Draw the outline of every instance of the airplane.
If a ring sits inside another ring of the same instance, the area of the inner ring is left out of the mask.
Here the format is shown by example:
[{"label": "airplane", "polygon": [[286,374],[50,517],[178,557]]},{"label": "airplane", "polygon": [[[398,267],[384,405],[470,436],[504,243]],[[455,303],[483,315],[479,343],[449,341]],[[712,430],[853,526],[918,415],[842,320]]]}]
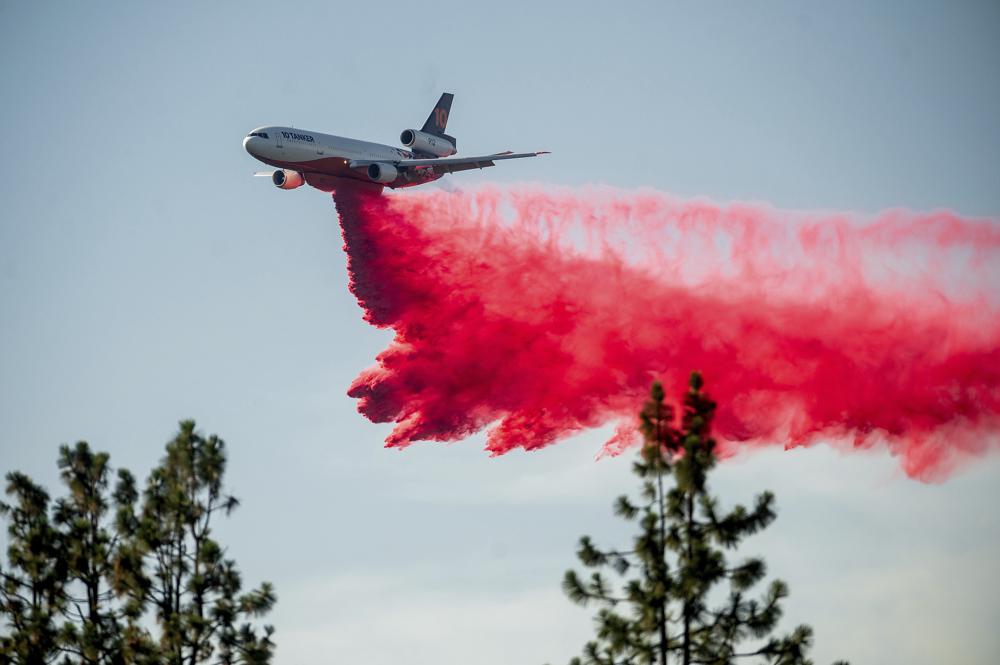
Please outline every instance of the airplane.
[{"label": "airplane", "polygon": [[383,187],[398,188],[416,186],[437,180],[447,173],[494,166],[496,161],[532,157],[548,153],[543,151],[524,153],[505,152],[475,157],[452,158],[457,152],[457,140],[445,133],[454,94],[444,92],[420,130],[406,129],[400,134],[400,141],[409,151],[385,145],[287,127],[271,126],[256,128],[243,141],[244,149],[256,159],[278,169],[272,172],[256,172],[256,176],[270,176],[274,185],[281,189],[293,189],[307,184],[329,193],[346,180],[367,184],[381,192]]}]

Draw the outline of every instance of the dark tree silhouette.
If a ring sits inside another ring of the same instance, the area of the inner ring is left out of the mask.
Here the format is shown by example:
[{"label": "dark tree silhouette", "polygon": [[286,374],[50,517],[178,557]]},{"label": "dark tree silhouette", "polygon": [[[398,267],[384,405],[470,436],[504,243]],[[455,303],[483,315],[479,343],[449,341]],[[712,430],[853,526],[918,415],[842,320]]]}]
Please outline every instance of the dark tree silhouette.
[{"label": "dark tree silhouette", "polygon": [[159,466],[152,471],[142,496],[141,509],[135,515],[121,514],[120,520],[123,531],[129,534],[134,551],[129,554],[131,560],[143,558],[150,562],[148,572],[135,566],[121,584],[129,595],[151,603],[160,626],[159,649],[165,661],[174,665],[193,665],[211,660],[226,665],[236,663],[268,663],[272,655],[271,626],[264,626],[259,636],[249,619],[267,614],[276,600],[272,586],[266,582],[253,592],[241,593],[242,581],[234,561],[225,557],[223,549],[212,537],[212,520],[220,512],[227,515],[238,506],[238,499],[224,492],[223,479],[226,464],[225,443],[215,435],[204,437],[196,432],[194,421],[183,421],[177,435],[167,446],[167,453]]},{"label": "dark tree silhouette", "polygon": [[7,473],[6,493],[11,503],[0,503],[0,514],[8,520],[7,569],[1,569],[0,608],[6,634],[0,636],[0,661],[39,665],[49,662],[58,656],[58,620],[63,606],[64,588],[67,572],[58,534],[49,517],[50,500],[46,491],[20,472]]},{"label": "dark tree silhouette", "polygon": [[[693,373],[683,403],[683,414],[677,427],[673,408],[665,403],[662,385],[654,382],[650,399],[640,413],[644,445],[633,472],[643,481],[638,501],[621,495],[614,504],[615,514],[640,526],[632,547],[608,550],[597,548],[588,536],[581,539],[577,558],[593,572],[585,579],[570,569],[564,577],[563,588],[570,599],[582,605],[597,603],[596,638],[585,645],[583,658],[573,658],[572,665],[599,665],[697,663],[724,665],[745,660],[786,665],[811,663],[805,656],[812,641],[812,630],[803,624],[781,637],[771,636],[782,614],[779,602],[789,593],[786,584],[775,579],[760,598],[751,597],[750,589],[765,577],[765,561],[755,558],[731,564],[725,555],[744,538],[768,526],[774,520],[774,496],[768,491],[758,496],[752,510],[741,506],[722,512],[716,499],[709,494],[705,479],[715,463],[715,442],[710,435],[710,426],[716,406],[702,390],[702,377]],[[727,583],[728,589],[715,604],[709,598],[713,588]],[[614,585],[601,570],[609,567],[622,581]]]},{"label": "dark tree silhouette", "polygon": [[228,515],[239,502],[224,491],[225,444],[219,437],[199,435],[193,421],[184,421],[140,495],[132,474],[119,469],[113,492],[110,483],[112,469],[107,453],[94,453],[85,442],[60,447],[58,464],[67,493],[51,506],[48,494],[22,473],[8,473],[7,493],[12,502],[0,504],[0,514],[8,520],[9,545],[0,596],[3,629],[0,633],[0,664],[44,665],[59,660],[67,665],[196,665],[200,663],[264,665],[273,658],[272,626],[255,627],[253,620],[267,614],[277,599],[269,582],[245,593],[237,566],[212,537],[212,520],[219,512]]},{"label": "dark tree silhouette", "polygon": [[66,566],[64,620],[60,634],[60,646],[62,651],[82,663],[93,665],[120,661],[121,642],[119,604],[116,599],[110,582],[115,551],[119,538],[112,533],[109,516],[111,506],[109,454],[92,452],[87,442],[79,442],[73,447],[66,445],[60,447],[58,463],[67,494],[55,502],[54,521],[59,528],[59,541]]}]

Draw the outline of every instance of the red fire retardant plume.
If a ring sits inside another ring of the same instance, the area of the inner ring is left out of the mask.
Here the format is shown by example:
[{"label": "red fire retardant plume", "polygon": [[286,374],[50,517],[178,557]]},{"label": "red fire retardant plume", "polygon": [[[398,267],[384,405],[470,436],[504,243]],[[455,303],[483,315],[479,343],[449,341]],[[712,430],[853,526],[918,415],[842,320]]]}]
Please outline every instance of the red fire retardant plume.
[{"label": "red fire retardant plume", "polygon": [[654,191],[519,187],[456,193],[440,191],[377,196],[355,190],[334,193],[349,262],[350,286],[373,326],[392,328],[396,339],[348,389],[362,414],[375,422],[397,423],[385,445],[401,447],[418,440],[453,441],[489,427],[487,449],[493,454],[541,448],[577,431],[616,421],[619,433],[607,445],[612,454],[631,442],[635,416],[654,378],[663,381],[668,395],[680,394],[690,370],[701,370],[719,407],[715,431],[730,451],[738,444],[798,446],[821,440],[857,447],[887,446],[910,476],[939,480],[961,459],[997,447],[1000,421],[1000,224],[992,220],[969,220],[947,212],[920,214],[895,210],[868,217],[847,214],[791,213],[761,205],[679,200]]}]

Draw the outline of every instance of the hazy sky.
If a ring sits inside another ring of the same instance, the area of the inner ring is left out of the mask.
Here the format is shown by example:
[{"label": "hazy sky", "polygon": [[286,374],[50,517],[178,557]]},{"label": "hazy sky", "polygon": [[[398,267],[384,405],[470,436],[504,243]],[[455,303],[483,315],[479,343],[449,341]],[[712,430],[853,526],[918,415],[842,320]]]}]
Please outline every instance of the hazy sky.
[{"label": "hazy sky", "polygon": [[[242,138],[253,126],[284,124],[394,144],[401,129],[421,123],[442,90],[456,93],[449,129],[466,155],[499,150],[552,149],[552,156],[445,178],[451,185],[527,181],[576,186],[598,183],[804,209],[944,208],[1000,219],[1000,6],[993,2],[546,3],[545,2],[297,3],[0,3],[0,120],[7,148],[0,173],[0,472],[21,469],[54,488],[57,444],[85,439],[140,475],[156,462],[179,419],[192,417],[230,444],[230,486],[244,504],[219,531],[252,585],[267,578],[277,585],[277,663],[562,663],[577,653],[590,632],[590,613],[565,601],[558,587],[581,533],[620,543],[627,533],[609,511],[613,496],[633,487],[628,458],[593,461],[608,432],[591,432],[539,452],[488,459],[481,439],[388,452],[380,446],[388,428],[361,419],[345,388],[388,342],[389,333],[368,328],[347,288],[341,239],[330,197],[308,188],[285,192],[249,175],[260,166],[241,149]],[[779,520],[745,545],[792,587],[785,615],[816,629],[818,664],[841,656],[857,663],[991,663],[1000,649],[999,458],[979,460],[940,486],[910,482],[884,451],[848,455],[820,447],[746,455],[721,465],[712,485],[727,501],[746,501],[766,487],[778,494]]]}]

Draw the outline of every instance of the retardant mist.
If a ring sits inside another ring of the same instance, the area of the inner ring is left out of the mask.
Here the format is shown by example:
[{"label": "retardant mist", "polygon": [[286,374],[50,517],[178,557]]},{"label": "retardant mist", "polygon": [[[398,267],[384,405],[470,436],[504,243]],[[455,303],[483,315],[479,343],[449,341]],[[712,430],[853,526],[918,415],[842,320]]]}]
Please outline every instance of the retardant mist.
[{"label": "retardant mist", "polygon": [[489,427],[487,449],[497,455],[516,448],[537,449],[583,429],[617,421],[619,426],[607,449],[614,453],[633,441],[634,417],[655,377],[663,381],[668,395],[679,394],[690,370],[701,369],[719,406],[715,430],[730,451],[738,445],[806,445],[821,440],[847,447],[884,446],[899,458],[907,474],[925,480],[941,479],[960,461],[998,447],[1000,427],[1000,226],[994,220],[970,220],[945,212],[922,214],[895,210],[868,217],[845,214],[783,212],[763,205],[682,201],[654,191],[516,188],[376,196],[352,189],[334,193],[348,256],[350,287],[372,325],[393,329],[395,339],[348,390],[371,421],[397,423],[385,445],[402,447],[419,440],[452,441]]}]

